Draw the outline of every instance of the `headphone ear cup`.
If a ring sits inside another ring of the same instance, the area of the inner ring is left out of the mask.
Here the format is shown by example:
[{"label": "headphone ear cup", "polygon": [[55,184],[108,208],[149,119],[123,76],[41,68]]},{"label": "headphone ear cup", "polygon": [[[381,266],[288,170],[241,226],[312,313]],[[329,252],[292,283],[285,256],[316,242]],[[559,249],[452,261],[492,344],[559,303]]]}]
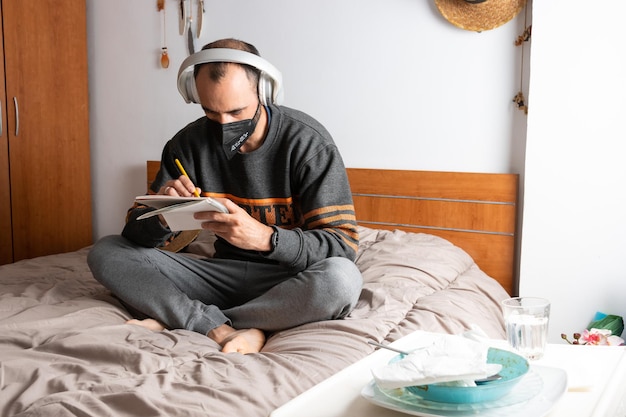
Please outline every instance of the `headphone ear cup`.
[{"label": "headphone ear cup", "polygon": [[188,71],[181,74],[178,81],[179,87],[179,91],[184,99],[187,103],[199,103],[199,99],[196,86],[195,84],[195,80],[193,75],[193,71]]},{"label": "headphone ear cup", "polygon": [[187,82],[186,91],[188,92],[189,98],[191,102],[199,104],[200,100],[197,88],[196,89],[195,77],[193,76],[193,72],[190,72],[189,76],[187,77],[186,84]]},{"label": "headphone ear cup", "polygon": [[265,73],[261,72],[259,79],[258,86],[258,93],[260,102],[264,105],[268,105],[274,103],[273,90],[273,83],[271,78]]}]

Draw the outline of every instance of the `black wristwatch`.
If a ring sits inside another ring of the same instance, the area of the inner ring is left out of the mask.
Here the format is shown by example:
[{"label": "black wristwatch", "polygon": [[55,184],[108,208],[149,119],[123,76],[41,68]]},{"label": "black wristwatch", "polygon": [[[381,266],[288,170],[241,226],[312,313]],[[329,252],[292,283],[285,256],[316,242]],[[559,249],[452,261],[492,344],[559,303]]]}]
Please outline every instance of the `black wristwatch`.
[{"label": "black wristwatch", "polygon": [[278,228],[275,226],[271,226],[274,230],[273,234],[271,236],[270,241],[270,245],[271,247],[269,253],[271,253],[274,251],[278,244]]}]

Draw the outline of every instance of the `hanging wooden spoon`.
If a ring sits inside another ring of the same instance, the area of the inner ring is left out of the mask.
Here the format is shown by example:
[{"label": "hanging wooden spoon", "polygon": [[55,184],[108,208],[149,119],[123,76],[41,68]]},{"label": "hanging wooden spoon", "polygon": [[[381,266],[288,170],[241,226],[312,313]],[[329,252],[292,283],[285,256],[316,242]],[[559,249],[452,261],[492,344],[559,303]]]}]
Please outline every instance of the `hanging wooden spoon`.
[{"label": "hanging wooden spoon", "polygon": [[160,61],[162,69],[163,68],[168,68],[170,62],[167,50],[167,47],[163,47]]}]

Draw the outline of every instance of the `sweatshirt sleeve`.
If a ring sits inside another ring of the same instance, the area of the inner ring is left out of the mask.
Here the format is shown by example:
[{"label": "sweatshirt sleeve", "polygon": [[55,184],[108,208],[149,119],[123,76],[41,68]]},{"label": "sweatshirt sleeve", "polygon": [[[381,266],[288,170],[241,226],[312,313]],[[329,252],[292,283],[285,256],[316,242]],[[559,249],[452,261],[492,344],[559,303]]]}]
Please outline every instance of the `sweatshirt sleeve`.
[{"label": "sweatshirt sleeve", "polygon": [[289,229],[277,228],[276,247],[266,256],[270,259],[277,261],[297,270],[303,270],[312,264],[328,257],[343,257],[355,260],[358,243],[358,232],[351,192],[344,164],[335,145],[330,143],[298,167],[296,176],[303,221],[302,228]]},{"label": "sweatshirt sleeve", "polygon": [[[141,205],[135,203],[127,212],[126,222],[121,235],[138,245],[145,247],[161,247],[166,245],[175,235],[167,226],[163,226],[157,216],[142,220],[135,220],[141,215],[155,209]],[[173,165],[162,162],[161,167],[154,181],[151,186],[151,192],[156,193],[165,182],[172,177]],[[163,152],[163,156],[162,161],[168,161],[173,158],[165,158],[170,147],[166,147]]]},{"label": "sweatshirt sleeve", "polygon": [[165,245],[174,235],[168,227],[162,225],[157,215],[143,220],[135,220],[139,216],[154,209],[149,207],[136,205],[129,209],[126,223],[122,232],[122,236],[139,245],[145,247],[160,247]]}]

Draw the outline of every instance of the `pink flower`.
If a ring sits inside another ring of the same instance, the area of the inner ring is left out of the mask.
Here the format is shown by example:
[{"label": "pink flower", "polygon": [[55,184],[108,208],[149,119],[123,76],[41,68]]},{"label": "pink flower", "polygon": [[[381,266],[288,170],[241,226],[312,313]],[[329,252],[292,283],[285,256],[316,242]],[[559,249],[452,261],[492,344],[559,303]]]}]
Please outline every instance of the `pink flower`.
[{"label": "pink flower", "polygon": [[612,332],[607,329],[599,329],[593,328],[589,330],[585,329],[582,334],[580,338],[582,344],[597,345],[605,345],[616,346],[624,344],[624,340],[620,337],[616,336],[612,336]]}]

